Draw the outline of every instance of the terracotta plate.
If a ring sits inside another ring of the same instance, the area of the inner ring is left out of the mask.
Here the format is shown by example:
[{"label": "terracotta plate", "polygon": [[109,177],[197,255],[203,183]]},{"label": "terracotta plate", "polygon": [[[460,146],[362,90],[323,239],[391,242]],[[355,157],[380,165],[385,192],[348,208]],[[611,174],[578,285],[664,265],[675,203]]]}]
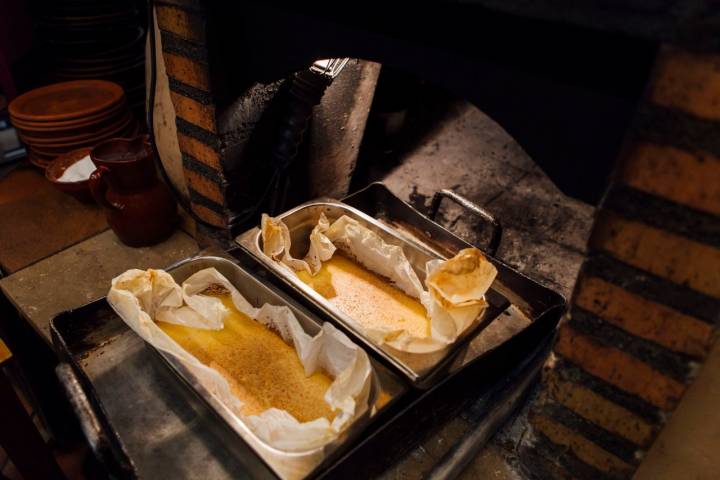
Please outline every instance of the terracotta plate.
[{"label": "terracotta plate", "polygon": [[[44,151],[41,147],[40,152],[34,145],[28,145],[28,159],[32,164],[44,169],[49,165],[49,163],[61,155],[77,148],[69,148],[52,149],[52,151]],[[125,130],[120,132],[115,136],[118,138],[132,138],[138,135],[140,131],[139,123],[135,122],[131,122],[130,126]],[[78,148],[87,147],[92,147],[104,139],[93,139],[93,141],[77,147]]]},{"label": "terracotta plate", "polygon": [[121,117],[113,119],[113,121],[106,124],[98,124],[89,126],[73,131],[59,131],[54,135],[38,135],[34,132],[21,129],[17,129],[23,141],[35,145],[51,145],[64,146],[71,143],[83,141],[91,138],[104,136],[111,133],[121,130],[129,124],[132,120],[131,112],[127,111]]},{"label": "terracotta plate", "polygon": [[9,110],[12,117],[30,122],[48,122],[68,120],[95,114],[111,108],[124,99],[124,93],[122,87],[112,82],[100,80],[80,80],[54,84],[36,89],[19,96],[10,103]]},{"label": "terracotta plate", "polygon": [[27,131],[49,133],[68,131],[94,125],[100,123],[106,123],[107,120],[124,114],[127,110],[127,104],[123,101],[117,105],[99,113],[61,122],[27,122],[11,116],[11,121],[13,125]]},{"label": "terracotta plate", "polygon": [[119,129],[110,133],[76,142],[71,142],[66,144],[52,145],[47,145],[31,144],[31,147],[35,152],[50,156],[56,156],[67,152],[74,149],[95,145],[105,140],[118,137],[123,138],[136,129],[136,124],[133,119],[131,122]]}]

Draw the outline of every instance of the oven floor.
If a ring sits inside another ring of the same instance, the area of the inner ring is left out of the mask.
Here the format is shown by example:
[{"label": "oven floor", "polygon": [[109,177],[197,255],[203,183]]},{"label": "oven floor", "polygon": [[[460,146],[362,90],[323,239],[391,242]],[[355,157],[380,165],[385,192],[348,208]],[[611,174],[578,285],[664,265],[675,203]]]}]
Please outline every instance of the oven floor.
[{"label": "oven floor", "polygon": [[[497,256],[519,270],[565,295],[570,295],[579,269],[592,223],[594,207],[564,195],[510,136],[497,124],[472,105],[459,101],[444,111],[440,120],[433,118],[434,123],[414,145],[395,152],[385,152],[386,158],[368,165],[360,158],[361,168],[354,179],[356,185],[381,180],[395,193],[422,211],[427,211],[434,192],[447,187],[475,202],[498,218],[504,227],[504,234]],[[386,472],[385,478],[420,478],[433,467],[475,423],[468,413],[453,419],[407,455],[399,464]],[[515,445],[522,439],[526,423],[526,414],[524,410],[507,423],[463,474],[464,478],[512,479],[522,476],[512,468]],[[468,241],[482,246],[486,233],[479,224],[459,209],[449,205],[441,209],[441,223]]]},{"label": "oven floor", "polygon": [[[473,106],[465,102],[454,102],[439,113],[434,109],[423,114],[424,118],[414,119],[414,123],[427,123],[433,126],[413,126],[419,132],[410,145],[384,150],[380,156],[377,151],[369,153],[363,144],[351,192],[373,181],[382,181],[396,194],[422,211],[427,211],[433,194],[440,189],[452,189],[487,210],[500,220],[504,228],[504,236],[497,256],[516,268],[566,295],[570,292],[576,278],[592,223],[594,207],[563,194],[513,139],[496,123]],[[485,237],[481,227],[457,208],[442,207],[442,224],[471,243],[482,244]]]}]

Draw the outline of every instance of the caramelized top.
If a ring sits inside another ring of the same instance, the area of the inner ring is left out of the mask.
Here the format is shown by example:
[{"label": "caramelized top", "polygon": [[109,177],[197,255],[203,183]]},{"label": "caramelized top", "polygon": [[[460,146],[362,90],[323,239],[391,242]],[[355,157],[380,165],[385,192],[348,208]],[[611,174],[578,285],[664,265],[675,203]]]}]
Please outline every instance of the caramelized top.
[{"label": "caramelized top", "polygon": [[391,285],[388,281],[366,269],[337,251],[331,259],[323,263],[322,268],[316,276],[312,277],[305,271],[296,272],[300,279],[365,328],[378,328],[408,331],[411,335],[422,338],[430,335],[430,323],[425,309],[420,302]]},{"label": "caramelized top", "polygon": [[310,377],[305,376],[304,369],[293,347],[285,343],[280,336],[235,309],[229,295],[216,295],[231,312],[225,317],[223,330],[218,331],[198,329],[160,322],[158,326],[181,346],[200,361],[221,373],[228,381],[234,394],[244,403],[242,413],[246,415],[256,415],[272,407],[285,410],[301,422],[306,422],[322,417],[332,420],[335,415],[323,398],[333,379],[318,371]]}]

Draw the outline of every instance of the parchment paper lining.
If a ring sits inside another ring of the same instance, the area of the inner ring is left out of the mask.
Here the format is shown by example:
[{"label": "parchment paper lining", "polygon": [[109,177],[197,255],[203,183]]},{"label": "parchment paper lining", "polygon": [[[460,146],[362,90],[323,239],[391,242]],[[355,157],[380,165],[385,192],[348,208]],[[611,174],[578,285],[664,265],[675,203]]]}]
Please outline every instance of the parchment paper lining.
[{"label": "parchment paper lining", "polygon": [[406,294],[420,301],[425,308],[430,320],[430,335],[426,337],[415,336],[406,330],[380,329],[369,329],[356,322],[375,342],[388,345],[396,349],[412,353],[427,353],[439,350],[452,343],[476,321],[487,305],[484,296],[497,274],[495,267],[476,249],[472,248],[463,250],[450,260],[431,260],[426,263],[426,291],[400,246],[386,243],[383,238],[354,219],[344,215],[330,224],[323,213],[310,234],[308,254],[302,259],[294,259],[290,253],[291,239],[288,228],[281,220],[272,218],[264,214],[261,221],[261,229],[264,253],[294,271],[305,270],[312,275],[318,274],[323,262],[329,260],[338,248],[369,270],[387,279]]},{"label": "parchment paper lining", "polygon": [[[130,328],[155,348],[175,357],[190,371],[207,390],[235,413],[263,441],[270,446],[285,451],[305,451],[320,447],[330,442],[356,418],[367,410],[372,376],[370,361],[365,353],[332,325],[325,323],[317,335],[309,337],[288,307],[265,304],[259,308],[253,307],[228,280],[212,267],[195,273],[179,286],[168,273],[161,270],[129,270],[113,279],[107,298],[110,304]],[[338,412],[332,422],[324,418],[302,423],[284,410],[271,408],[258,415],[247,416],[241,413],[242,403],[232,392],[228,383],[220,373],[200,362],[158,327],[154,321],[162,321],[197,328],[218,330],[223,328],[223,320],[228,310],[218,298],[199,294],[212,285],[221,285],[229,291],[234,305],[241,312],[278,332],[286,343],[293,344],[307,376],[322,368],[334,380],[325,395],[325,401]]]}]

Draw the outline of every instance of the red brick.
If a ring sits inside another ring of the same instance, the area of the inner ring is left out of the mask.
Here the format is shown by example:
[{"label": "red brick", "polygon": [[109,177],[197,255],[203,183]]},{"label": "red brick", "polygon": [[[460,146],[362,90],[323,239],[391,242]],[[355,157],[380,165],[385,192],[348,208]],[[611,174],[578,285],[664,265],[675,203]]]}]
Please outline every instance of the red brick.
[{"label": "red brick", "polygon": [[635,188],[699,210],[705,211],[720,216],[720,158],[705,152],[692,153],[670,146],[663,146],[645,143],[640,143],[633,146],[624,160],[620,169],[620,179],[625,183]]},{"label": "red brick", "polygon": [[177,80],[183,83],[207,92],[210,92],[210,82],[208,68],[207,66],[189,58],[166,51],[163,55],[166,67],[167,74]]},{"label": "red brick", "polygon": [[599,470],[613,475],[628,476],[634,471],[633,467],[614,455],[606,451],[585,437],[541,414],[535,414],[530,417],[530,422],[535,428],[546,436],[550,441],[571,451],[577,458]]},{"label": "red brick", "polygon": [[551,373],[545,377],[545,387],[553,400],[571,410],[578,415],[608,431],[628,440],[640,446],[649,446],[654,436],[654,427],[645,420],[587,388],[570,382],[561,380],[557,374]]},{"label": "red brick", "polygon": [[212,180],[192,170],[186,169],[185,168],[184,173],[190,187],[197,192],[220,205],[225,205],[224,191],[223,187]]},{"label": "red brick", "polygon": [[714,54],[688,52],[673,48],[665,48],[660,55],[654,81],[650,90],[650,97],[656,104],[683,110],[699,117],[714,120],[720,120],[720,55]]},{"label": "red brick", "polygon": [[596,277],[585,277],[580,280],[574,298],[574,303],[584,309],[636,336],[653,341],[671,350],[704,358],[713,342],[713,328],[707,323],[699,320],[666,306],[655,303]]},{"label": "red brick", "polygon": [[206,144],[194,138],[178,133],[178,141],[181,152],[185,153],[195,158],[195,159],[216,171],[221,172],[220,158],[218,152]]},{"label": "red brick", "polygon": [[214,107],[210,105],[205,105],[193,99],[184,96],[176,92],[171,91],[171,96],[172,102],[175,108],[175,112],[177,116],[212,133],[216,133],[215,112]]},{"label": "red brick", "polygon": [[635,221],[626,219],[616,214],[606,211],[602,211],[598,213],[590,243],[592,247],[604,250],[616,258],[640,269],[667,279],[677,284],[686,286],[710,296],[720,299],[720,249]]},{"label": "red brick", "polygon": [[179,8],[172,6],[156,6],[156,16],[159,28],[165,31],[170,32],[182,38],[201,44],[205,44],[205,19],[198,15],[192,14]]},{"label": "red brick", "polygon": [[200,204],[192,203],[192,210],[200,219],[209,224],[217,227],[224,228],[227,226],[227,218],[208,208]]},{"label": "red brick", "polygon": [[589,337],[574,330],[567,325],[563,325],[560,329],[558,340],[554,348],[556,353],[568,359],[589,373],[625,391],[635,395],[664,410],[670,410],[674,408],[686,388],[683,384],[655,370],[647,364],[636,358],[616,348],[600,344]]}]

